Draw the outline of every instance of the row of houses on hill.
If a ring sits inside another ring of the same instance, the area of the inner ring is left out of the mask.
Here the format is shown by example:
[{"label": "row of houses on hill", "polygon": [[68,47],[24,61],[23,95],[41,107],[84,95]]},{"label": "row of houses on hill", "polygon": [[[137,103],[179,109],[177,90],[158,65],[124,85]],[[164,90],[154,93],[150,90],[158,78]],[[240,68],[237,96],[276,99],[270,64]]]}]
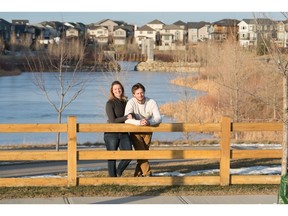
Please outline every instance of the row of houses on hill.
[{"label": "row of houses on hill", "polygon": [[210,40],[212,41],[221,42],[229,40],[239,41],[239,44],[244,47],[255,46],[260,32],[264,34],[266,38],[277,42],[279,46],[284,47],[288,46],[287,36],[288,32],[288,21],[275,21],[268,19],[245,19],[241,20],[231,19],[224,19],[211,23],[203,21],[199,22],[188,22],[178,21],[172,24],[166,24],[156,19],[141,27],[129,24],[123,21],[117,21],[109,19],[102,20],[98,22],[87,25],[79,22],[68,22],[46,21],[36,24],[30,24],[28,20],[12,20],[12,23],[0,18],[0,42],[2,49],[8,47],[8,44],[31,44],[39,42],[41,44],[48,44],[58,42],[64,37],[69,38],[77,38],[88,41],[88,43],[103,45],[109,44],[120,45],[125,45],[129,43],[136,43],[140,48],[143,41],[148,39],[153,41],[154,47],[160,50],[170,50],[182,48],[184,49],[187,44],[195,44]]}]

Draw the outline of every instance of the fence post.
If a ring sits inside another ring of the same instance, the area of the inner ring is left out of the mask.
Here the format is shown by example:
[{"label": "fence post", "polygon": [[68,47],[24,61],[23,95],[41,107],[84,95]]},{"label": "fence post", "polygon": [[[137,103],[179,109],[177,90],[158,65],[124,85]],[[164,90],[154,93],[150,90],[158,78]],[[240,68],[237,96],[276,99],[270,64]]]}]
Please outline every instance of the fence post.
[{"label": "fence post", "polygon": [[220,138],[221,136],[220,147],[220,153],[221,156],[220,161],[220,185],[224,186],[225,185],[229,185],[230,181],[230,132],[231,128],[230,121],[230,117],[224,116],[222,117],[221,126],[221,133]]},{"label": "fence post", "polygon": [[67,160],[67,168],[68,182],[68,186],[76,186],[77,184],[77,118],[74,116],[69,116],[67,122],[67,137],[68,141]]}]

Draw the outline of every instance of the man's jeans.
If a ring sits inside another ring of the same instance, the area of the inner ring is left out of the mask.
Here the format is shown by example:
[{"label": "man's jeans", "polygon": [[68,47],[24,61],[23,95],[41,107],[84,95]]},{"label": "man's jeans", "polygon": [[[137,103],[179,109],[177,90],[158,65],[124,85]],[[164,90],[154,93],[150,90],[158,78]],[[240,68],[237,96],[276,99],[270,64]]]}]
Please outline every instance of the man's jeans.
[{"label": "man's jeans", "polygon": [[[117,150],[118,148],[121,150],[132,150],[132,145],[130,137],[128,133],[106,133],[105,131],[104,135],[104,139],[106,146],[106,148],[109,152],[109,150]],[[121,160],[118,165],[117,170],[116,167],[116,160],[108,160],[108,172],[110,177],[114,177],[121,176],[123,172],[127,167],[131,161],[132,160]]]}]

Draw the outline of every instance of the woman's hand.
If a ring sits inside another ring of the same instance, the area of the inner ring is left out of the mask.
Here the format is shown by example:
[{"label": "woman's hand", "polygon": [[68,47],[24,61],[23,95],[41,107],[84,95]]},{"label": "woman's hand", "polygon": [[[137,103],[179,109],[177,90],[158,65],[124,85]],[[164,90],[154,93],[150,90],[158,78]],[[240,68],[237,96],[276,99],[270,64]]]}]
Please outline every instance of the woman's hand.
[{"label": "woman's hand", "polygon": [[133,118],[132,114],[128,114],[127,117],[127,119],[133,119]]}]

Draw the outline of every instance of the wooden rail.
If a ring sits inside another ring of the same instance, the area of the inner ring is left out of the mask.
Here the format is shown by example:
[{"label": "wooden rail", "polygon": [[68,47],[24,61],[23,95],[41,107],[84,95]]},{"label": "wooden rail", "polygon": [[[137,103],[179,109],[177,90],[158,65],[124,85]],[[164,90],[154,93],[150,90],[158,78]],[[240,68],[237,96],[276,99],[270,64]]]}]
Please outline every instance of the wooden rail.
[{"label": "wooden rail", "polygon": [[[32,161],[43,160],[47,161],[60,160],[67,161],[67,177],[55,178],[0,178],[0,186],[10,187],[15,186],[62,186],[95,185],[107,184],[134,185],[220,185],[243,184],[280,184],[280,175],[230,175],[230,160],[257,158],[282,158],[282,150],[231,150],[230,145],[230,133],[237,131],[282,131],[283,125],[280,123],[231,123],[230,117],[223,117],[220,123],[208,124],[175,123],[167,124],[163,123],[158,126],[152,126],[142,127],[126,124],[78,124],[75,116],[68,117],[67,124],[0,124],[0,133],[30,132],[34,133],[41,132],[62,132],[67,133],[67,140],[68,146],[67,150],[54,151],[56,150],[6,151],[7,150],[0,151],[0,161]],[[220,133],[220,148],[215,150],[160,150],[138,151],[117,151],[95,150],[77,150],[77,133],[98,132],[193,132],[216,132]],[[177,159],[210,159],[219,160],[219,176],[195,176],[173,177],[156,177],[146,178],[124,177],[119,178],[103,177],[86,178],[77,176],[77,161],[84,160],[107,160],[110,159]]]}]

